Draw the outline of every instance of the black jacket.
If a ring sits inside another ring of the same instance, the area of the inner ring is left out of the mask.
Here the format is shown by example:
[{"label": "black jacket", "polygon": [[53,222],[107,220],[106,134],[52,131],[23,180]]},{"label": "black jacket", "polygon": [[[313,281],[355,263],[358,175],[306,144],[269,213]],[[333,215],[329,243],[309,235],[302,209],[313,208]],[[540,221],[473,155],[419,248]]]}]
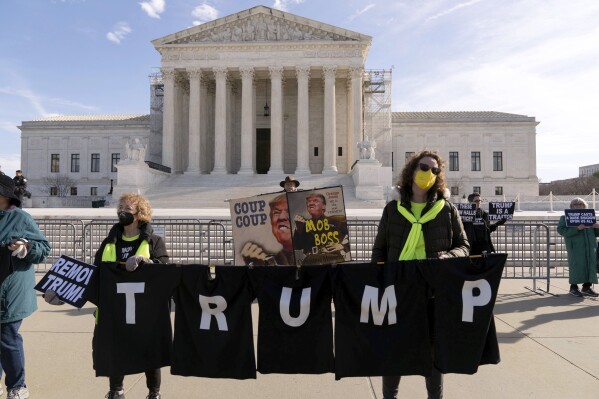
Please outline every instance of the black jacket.
[{"label": "black jacket", "polygon": [[[169,257],[167,253],[165,243],[162,237],[153,234],[153,230],[150,223],[145,223],[140,226],[140,239],[148,241],[150,249],[150,259],[155,263],[169,263]],[[105,246],[109,243],[114,243],[118,249],[122,244],[122,235],[124,230],[123,226],[117,223],[111,229],[107,237],[103,241],[95,256],[94,265],[99,266],[102,264],[102,256]]]},{"label": "black jacket", "polygon": [[[427,258],[437,258],[443,254],[447,254],[452,257],[469,256],[469,244],[458,212],[454,205],[446,200],[445,205],[434,219],[422,225]],[[388,203],[384,209],[378,228],[378,232],[372,250],[372,262],[389,262],[398,261],[400,255],[407,240],[412,225],[397,209],[397,200]],[[434,204],[434,200],[427,203],[423,210],[422,215],[429,211]],[[410,210],[410,202],[403,201],[405,207]]]},{"label": "black jacket", "polygon": [[477,223],[471,222],[464,222],[464,229],[471,247],[470,252],[471,255],[480,255],[484,251],[489,252],[496,252],[491,240],[491,233],[495,231],[499,225],[505,224],[505,220],[502,220],[495,223],[490,223],[487,212],[479,208],[476,212],[475,220],[478,219]]}]

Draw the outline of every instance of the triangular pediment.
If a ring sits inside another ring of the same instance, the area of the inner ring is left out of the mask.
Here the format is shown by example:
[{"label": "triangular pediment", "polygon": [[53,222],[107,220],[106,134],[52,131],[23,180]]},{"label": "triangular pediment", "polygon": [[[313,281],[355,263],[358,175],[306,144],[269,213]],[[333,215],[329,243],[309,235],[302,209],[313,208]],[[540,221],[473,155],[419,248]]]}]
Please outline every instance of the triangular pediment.
[{"label": "triangular pediment", "polygon": [[361,42],[370,44],[371,40],[370,36],[365,35],[278,10],[263,6],[259,6],[190,28],[152,41],[155,47],[167,45],[204,44],[217,43],[221,44],[230,43],[293,42],[308,41]]}]

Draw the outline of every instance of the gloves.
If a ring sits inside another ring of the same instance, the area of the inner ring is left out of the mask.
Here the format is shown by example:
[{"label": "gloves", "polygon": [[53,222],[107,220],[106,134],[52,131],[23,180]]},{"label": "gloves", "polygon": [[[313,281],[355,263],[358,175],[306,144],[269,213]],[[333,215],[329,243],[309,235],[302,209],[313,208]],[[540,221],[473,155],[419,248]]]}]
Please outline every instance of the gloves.
[{"label": "gloves", "polygon": [[497,227],[498,226],[505,224],[507,221],[507,219],[502,219],[497,222],[496,223]]},{"label": "gloves", "polygon": [[60,300],[56,294],[56,292],[52,290],[47,290],[45,294],[43,294],[43,298],[44,298],[46,302],[52,305],[62,305],[65,303],[64,302]]},{"label": "gloves", "polygon": [[26,256],[28,252],[28,246],[27,248],[28,242],[27,240],[23,238],[18,238],[20,239],[13,240],[10,245],[9,243],[8,249],[13,251],[11,256],[16,256],[17,258],[22,259]]},{"label": "gloves", "polygon": [[142,263],[152,263],[152,261],[151,260],[140,255],[134,255],[126,260],[126,262],[125,266],[127,271],[131,272],[137,269],[138,266]]}]

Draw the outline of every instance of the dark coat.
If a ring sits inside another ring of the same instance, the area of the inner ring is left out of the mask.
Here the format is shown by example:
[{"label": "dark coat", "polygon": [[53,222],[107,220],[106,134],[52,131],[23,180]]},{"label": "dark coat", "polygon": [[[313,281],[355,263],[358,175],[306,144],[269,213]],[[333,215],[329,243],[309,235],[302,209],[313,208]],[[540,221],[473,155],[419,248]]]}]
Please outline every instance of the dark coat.
[{"label": "dark coat", "polygon": [[[153,234],[153,230],[150,223],[145,223],[140,226],[140,239],[147,240],[150,248],[150,259],[155,263],[169,263],[169,257],[167,253],[165,243],[162,237]],[[124,227],[117,223],[111,229],[107,237],[103,241],[95,256],[94,265],[99,266],[102,264],[102,256],[105,246],[109,243],[113,243],[119,248],[122,244],[122,235],[124,231]]]},{"label": "dark coat", "polygon": [[[458,212],[454,205],[446,200],[445,205],[434,219],[422,225],[427,258],[438,258],[444,254],[454,257],[469,256],[469,244]],[[397,201],[391,201],[385,207],[379,224],[378,231],[372,251],[372,262],[390,262],[398,260],[413,225],[397,210]],[[434,201],[429,201],[423,210],[422,216],[434,205]],[[407,210],[411,208],[409,201],[402,201]]]},{"label": "dark coat", "polygon": [[464,228],[471,248],[469,253],[472,255],[480,255],[484,251],[489,252],[496,252],[491,239],[491,233],[495,231],[499,226],[505,223],[505,219],[494,223],[490,223],[487,212],[479,208],[476,212],[476,219],[480,219],[481,223],[477,224],[472,222],[467,222],[463,223]]}]

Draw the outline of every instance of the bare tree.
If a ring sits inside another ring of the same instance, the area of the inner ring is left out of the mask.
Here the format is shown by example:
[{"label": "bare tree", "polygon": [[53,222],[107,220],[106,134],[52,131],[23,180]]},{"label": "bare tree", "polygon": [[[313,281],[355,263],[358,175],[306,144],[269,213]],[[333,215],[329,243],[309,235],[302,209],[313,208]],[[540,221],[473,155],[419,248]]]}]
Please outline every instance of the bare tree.
[{"label": "bare tree", "polygon": [[599,176],[592,175],[594,176],[589,176],[555,181],[540,185],[539,190],[539,195],[548,195],[550,191],[555,195],[582,195],[591,193],[593,189],[599,189]]},{"label": "bare tree", "polygon": [[45,177],[43,180],[43,188],[41,189],[45,194],[49,195],[53,195],[54,188],[56,191],[56,196],[61,197],[65,197],[69,195],[71,187],[75,186],[75,181],[66,175],[58,175],[50,177]]}]

